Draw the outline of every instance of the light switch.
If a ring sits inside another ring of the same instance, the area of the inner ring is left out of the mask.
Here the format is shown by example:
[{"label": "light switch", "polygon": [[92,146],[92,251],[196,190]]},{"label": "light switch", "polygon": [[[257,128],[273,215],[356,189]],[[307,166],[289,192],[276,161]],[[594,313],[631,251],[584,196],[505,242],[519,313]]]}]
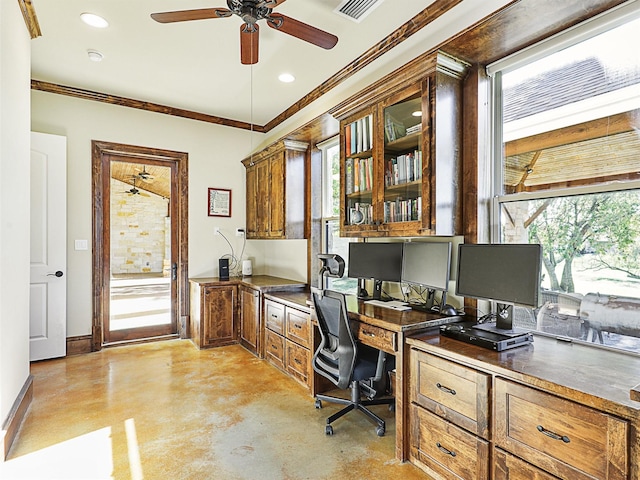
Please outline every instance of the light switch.
[{"label": "light switch", "polygon": [[88,240],[75,240],[75,250],[88,250]]}]

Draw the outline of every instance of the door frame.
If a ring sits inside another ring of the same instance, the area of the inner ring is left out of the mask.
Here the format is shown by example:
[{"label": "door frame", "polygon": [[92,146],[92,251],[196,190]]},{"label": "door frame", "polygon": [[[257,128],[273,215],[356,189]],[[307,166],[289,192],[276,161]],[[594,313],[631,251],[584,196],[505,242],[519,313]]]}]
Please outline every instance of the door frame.
[{"label": "door frame", "polygon": [[172,234],[177,240],[177,316],[178,323],[177,327],[180,338],[189,338],[188,325],[189,302],[188,267],[188,153],[92,140],[92,219],[92,237],[93,241],[92,256],[93,271],[92,276],[93,306],[92,333],[92,351],[102,350],[104,338],[104,317],[108,314],[110,301],[109,288],[104,272],[107,265],[106,260],[109,256],[110,239],[105,237],[105,225],[110,224],[110,218],[104,213],[110,210],[104,207],[110,198],[110,176],[104,167],[105,157],[116,156],[124,157],[133,162],[137,159],[145,161],[153,161],[176,166],[176,178],[172,180],[172,192],[176,192],[176,217],[171,223],[178,226]]}]

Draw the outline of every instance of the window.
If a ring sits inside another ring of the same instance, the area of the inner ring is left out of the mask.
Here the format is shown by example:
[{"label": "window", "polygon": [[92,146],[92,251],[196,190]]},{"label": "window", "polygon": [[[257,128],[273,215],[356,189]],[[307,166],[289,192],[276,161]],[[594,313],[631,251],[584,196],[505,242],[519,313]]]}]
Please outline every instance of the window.
[{"label": "window", "polygon": [[[340,237],[340,157],[339,138],[335,137],[317,146],[323,151],[322,183],[322,253],[337,253],[348,263],[348,244],[353,239]],[[352,279],[347,276],[348,269],[342,279],[329,279],[328,288],[346,293],[357,293],[357,279]]]},{"label": "window", "polygon": [[625,45],[637,44],[640,39],[640,9],[632,5],[617,10],[488,67],[493,78],[498,145],[493,189],[495,195],[494,224],[498,227],[493,240],[509,243],[540,243],[543,247],[543,273],[540,308],[533,310],[519,309],[515,319],[520,325],[586,342],[640,353],[640,178],[640,57]]}]

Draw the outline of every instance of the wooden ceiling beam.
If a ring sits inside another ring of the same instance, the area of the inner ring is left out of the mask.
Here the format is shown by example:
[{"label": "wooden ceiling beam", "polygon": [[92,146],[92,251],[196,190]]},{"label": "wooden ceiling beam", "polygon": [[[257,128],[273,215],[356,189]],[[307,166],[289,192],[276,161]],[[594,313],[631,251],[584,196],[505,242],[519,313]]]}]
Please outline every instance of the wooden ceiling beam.
[{"label": "wooden ceiling beam", "polygon": [[630,131],[640,127],[640,109],[575,125],[512,141],[505,144],[505,157],[540,151],[546,149],[607,136]]},{"label": "wooden ceiling beam", "polygon": [[31,38],[32,39],[36,38],[42,35],[36,13],[31,0],[18,0],[18,3]]}]

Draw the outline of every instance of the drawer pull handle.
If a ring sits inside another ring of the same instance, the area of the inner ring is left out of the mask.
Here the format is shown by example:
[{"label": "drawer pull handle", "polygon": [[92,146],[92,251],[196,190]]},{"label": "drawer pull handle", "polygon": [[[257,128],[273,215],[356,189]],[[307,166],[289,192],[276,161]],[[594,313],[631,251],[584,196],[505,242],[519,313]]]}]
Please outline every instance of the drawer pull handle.
[{"label": "drawer pull handle", "polygon": [[302,329],[302,326],[299,324],[294,324],[294,327],[298,329]]},{"label": "drawer pull handle", "polygon": [[299,364],[300,365],[302,364],[300,360],[296,358],[295,360],[294,358],[295,363]]},{"label": "drawer pull handle", "polygon": [[436,445],[439,450],[444,453],[453,457],[456,457],[456,453],[453,451],[449,450],[444,447],[438,442],[437,441]]},{"label": "drawer pull handle", "polygon": [[276,350],[279,348],[276,346],[277,345],[272,344],[271,343],[271,347]]},{"label": "drawer pull handle", "polygon": [[436,387],[439,389],[443,391],[452,395],[456,395],[456,391],[437,382]]},{"label": "drawer pull handle", "polygon": [[363,335],[371,337],[375,337],[375,333],[373,333],[363,329],[362,332]]},{"label": "drawer pull handle", "polygon": [[560,440],[564,442],[565,443],[570,443],[570,441],[569,437],[563,435],[563,436],[549,430],[545,429],[542,425],[538,425],[537,428],[538,431],[551,438],[556,440]]}]

